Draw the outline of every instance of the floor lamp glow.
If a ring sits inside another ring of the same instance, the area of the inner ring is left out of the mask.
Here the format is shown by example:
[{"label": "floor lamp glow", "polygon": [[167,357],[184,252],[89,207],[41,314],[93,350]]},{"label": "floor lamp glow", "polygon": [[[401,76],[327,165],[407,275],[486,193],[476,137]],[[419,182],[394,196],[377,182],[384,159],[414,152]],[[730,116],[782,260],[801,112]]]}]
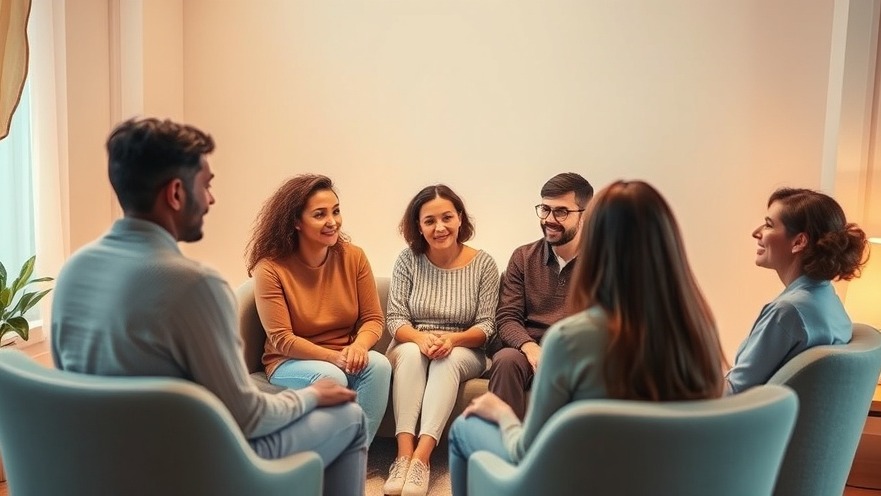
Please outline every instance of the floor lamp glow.
[{"label": "floor lamp glow", "polygon": [[853,322],[867,324],[881,331],[881,237],[871,237],[870,242],[870,254],[868,262],[863,268],[861,276],[849,282],[846,294],[845,304],[849,315]]}]

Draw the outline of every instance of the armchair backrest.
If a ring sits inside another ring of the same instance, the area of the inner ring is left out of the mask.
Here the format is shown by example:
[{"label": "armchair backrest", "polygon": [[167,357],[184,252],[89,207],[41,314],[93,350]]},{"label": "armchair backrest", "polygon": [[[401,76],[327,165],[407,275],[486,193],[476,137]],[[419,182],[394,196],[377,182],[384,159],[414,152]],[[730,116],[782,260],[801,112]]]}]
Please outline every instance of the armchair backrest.
[{"label": "armchair backrest", "polygon": [[847,344],[812,347],[794,357],[772,376],[768,383],[790,386],[799,397],[800,409],[792,439],[783,462],[775,494],[799,496],[842,494],[848,476],[881,370],[881,334],[872,327],[862,324],[854,324],[852,340]]},{"label": "armchair backrest", "polygon": [[614,400],[581,400],[564,407],[549,420],[519,465],[514,467],[487,452],[475,453],[469,460],[469,494],[531,495],[536,494],[575,495],[588,494],[651,495],[655,494],[757,496],[770,495],[799,406],[795,394],[787,388],[779,386],[760,386],[740,395],[711,400],[661,403]]},{"label": "armchair backrest", "polygon": [[249,373],[259,372],[264,370],[262,363],[266,334],[258,315],[256,306],[254,290],[254,280],[250,277],[235,290],[238,307],[239,329],[240,336],[243,342],[245,362]]},{"label": "armchair backrest", "polygon": [[0,360],[0,441],[10,492],[18,496],[57,494],[80,496],[102,494],[151,495],[160,494],[288,494],[293,486],[307,494],[321,494],[322,466],[317,454],[307,453],[273,461],[260,459],[251,448],[227,410],[215,396],[196,384],[181,379],[152,377],[108,377],[80,374],[42,367],[19,351],[1,350]]}]

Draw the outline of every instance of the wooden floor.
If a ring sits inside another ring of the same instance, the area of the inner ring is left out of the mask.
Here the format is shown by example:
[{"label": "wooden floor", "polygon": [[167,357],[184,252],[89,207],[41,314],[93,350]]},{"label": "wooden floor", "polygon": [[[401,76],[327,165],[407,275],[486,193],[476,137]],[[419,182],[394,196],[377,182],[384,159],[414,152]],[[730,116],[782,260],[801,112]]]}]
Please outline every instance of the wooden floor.
[{"label": "wooden floor", "polygon": [[[848,486],[846,488],[843,496],[881,496],[881,491],[870,490],[864,489],[855,488]],[[8,491],[6,482],[0,482],[0,496],[9,496],[9,491]]]}]

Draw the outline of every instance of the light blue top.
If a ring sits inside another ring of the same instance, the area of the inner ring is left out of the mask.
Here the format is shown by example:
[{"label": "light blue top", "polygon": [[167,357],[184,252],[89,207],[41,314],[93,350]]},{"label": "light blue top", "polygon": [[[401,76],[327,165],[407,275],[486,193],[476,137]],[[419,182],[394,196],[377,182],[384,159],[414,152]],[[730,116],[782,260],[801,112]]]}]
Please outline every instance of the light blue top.
[{"label": "light blue top", "polygon": [[770,377],[794,356],[809,348],[820,345],[843,344],[850,341],[852,334],[852,323],[829,280],[814,280],[803,274],[790,284],[776,299],[764,306],[747,338],[738,349],[734,365],[727,375],[728,393],[739,393],[753,386],[766,383]]},{"label": "light blue top", "polygon": [[594,306],[553,324],[542,339],[541,364],[534,379],[530,400],[530,407],[523,423],[514,414],[498,419],[503,443],[512,461],[519,464],[547,421],[561,408],[572,402],[585,399],[606,398],[607,394],[603,375],[608,336],[607,316],[600,306]]},{"label": "light blue top", "polygon": [[57,368],[87,374],[111,376],[159,376],[183,378],[202,385],[221,400],[249,439],[265,436],[279,430],[316,407],[317,397],[314,390],[286,390],[274,395],[261,392],[250,379],[243,359],[242,342],[239,337],[235,298],[227,283],[213,270],[183,256],[174,238],[165,229],[154,223],[134,218],[116,220],[111,230],[100,239],[78,251],[64,266],[56,282],[52,312],[51,337],[54,362]]}]

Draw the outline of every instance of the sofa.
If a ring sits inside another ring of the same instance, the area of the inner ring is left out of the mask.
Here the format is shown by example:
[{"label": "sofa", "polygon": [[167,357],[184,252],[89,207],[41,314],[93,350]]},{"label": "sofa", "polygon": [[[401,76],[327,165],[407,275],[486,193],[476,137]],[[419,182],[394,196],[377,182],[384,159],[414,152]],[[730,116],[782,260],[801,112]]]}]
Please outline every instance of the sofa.
[{"label": "sofa", "polygon": [[[258,316],[255,303],[253,279],[249,279],[236,289],[238,308],[240,334],[243,342],[245,363],[253,380],[262,391],[277,392],[283,389],[268,382],[261,362],[266,335]],[[456,402],[442,438],[446,438],[446,431],[452,422],[472,400],[488,390],[488,376],[486,372],[482,377],[463,382],[460,386]],[[394,415],[392,403],[393,399],[390,393],[388,407],[376,436],[395,437]],[[386,310],[388,298],[389,277],[376,277],[376,283],[382,308]],[[381,338],[372,349],[384,354],[392,338],[385,328]]]}]

